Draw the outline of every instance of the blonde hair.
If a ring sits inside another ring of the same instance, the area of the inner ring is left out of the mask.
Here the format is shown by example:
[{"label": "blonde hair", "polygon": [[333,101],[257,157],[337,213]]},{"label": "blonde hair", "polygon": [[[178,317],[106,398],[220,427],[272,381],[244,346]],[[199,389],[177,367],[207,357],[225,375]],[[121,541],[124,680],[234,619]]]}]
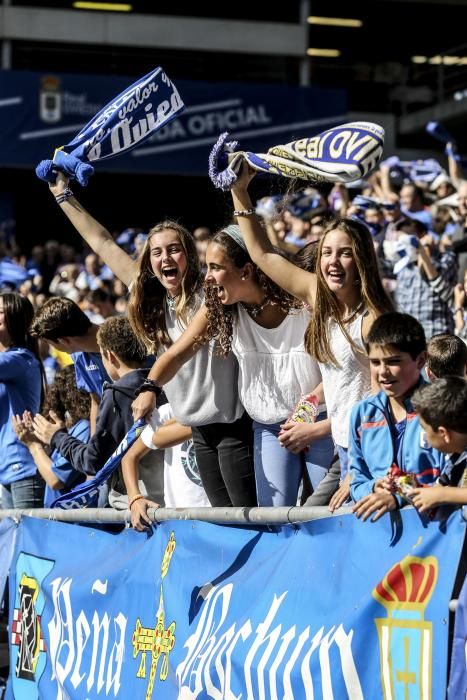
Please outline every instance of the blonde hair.
[{"label": "blonde hair", "polygon": [[357,269],[357,280],[363,306],[367,310],[378,316],[383,313],[393,310],[393,306],[382,285],[372,238],[367,226],[362,223],[352,219],[335,217],[328,222],[319,243],[316,262],[317,290],[314,308],[310,323],[305,334],[305,346],[307,351],[320,362],[339,366],[331,348],[329,334],[329,320],[334,319],[338,324],[343,334],[354,349],[359,350],[346,330],[337,299],[326,283],[321,268],[322,252],[327,234],[336,229],[345,233],[350,237],[353,258]]},{"label": "blonde hair", "polygon": [[128,309],[128,317],[134,331],[150,352],[155,352],[162,346],[170,346],[172,342],[168,334],[167,329],[164,304],[167,291],[153,272],[150,259],[151,245],[151,240],[154,235],[168,229],[175,231],[185,254],[187,265],[181,284],[181,292],[176,300],[175,312],[178,319],[186,326],[189,322],[194,313],[193,296],[202,286],[202,278],[195,244],[192,234],[178,222],[170,220],[165,220],[152,228],[145,243],[140,257],[137,276],[131,288]]}]

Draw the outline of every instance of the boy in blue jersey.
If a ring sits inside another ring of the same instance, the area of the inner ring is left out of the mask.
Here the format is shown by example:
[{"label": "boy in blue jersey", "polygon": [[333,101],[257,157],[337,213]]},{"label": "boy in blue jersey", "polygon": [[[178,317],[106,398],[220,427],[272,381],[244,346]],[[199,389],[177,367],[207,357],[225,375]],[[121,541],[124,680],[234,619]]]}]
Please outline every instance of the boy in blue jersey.
[{"label": "boy in blue jersey", "polygon": [[389,490],[387,477],[389,469],[395,466],[403,472],[415,474],[420,484],[433,484],[447,464],[446,457],[428,443],[411,400],[413,392],[425,383],[420,374],[426,362],[426,341],[423,328],[416,319],[406,314],[391,312],[378,317],[370,329],[366,342],[373,380],[380,388],[380,392],[357,403],[352,410],[350,421],[349,463],[351,478],[351,496],[355,503],[353,510],[358,518],[376,520],[384,514],[402,505],[403,501]]},{"label": "boy in blue jersey", "polygon": [[46,301],[35,314],[30,331],[33,336],[46,340],[52,347],[70,354],[74,362],[77,387],[91,394],[92,403],[91,408],[91,433],[95,428],[95,418],[102,395],[102,388],[105,381],[111,381],[104,367],[96,338],[99,326],[92,323],[76,303],[69,299],[61,297],[54,297]]}]

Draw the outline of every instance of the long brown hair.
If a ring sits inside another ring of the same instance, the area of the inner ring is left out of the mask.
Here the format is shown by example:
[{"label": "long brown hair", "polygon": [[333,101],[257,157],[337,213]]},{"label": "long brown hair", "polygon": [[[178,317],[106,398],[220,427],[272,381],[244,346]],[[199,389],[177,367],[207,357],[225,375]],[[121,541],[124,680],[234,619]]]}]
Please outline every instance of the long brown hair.
[{"label": "long brown hair", "polygon": [[[287,314],[293,308],[301,308],[302,304],[276,284],[259,269],[252,261],[247,251],[240,246],[230,235],[222,229],[211,238],[210,245],[215,243],[223,249],[225,253],[235,266],[240,269],[250,262],[254,270],[255,280],[269,299],[271,305],[276,305]],[[230,352],[233,332],[234,317],[237,312],[235,304],[227,306],[223,305],[219,299],[215,285],[205,283],[205,304],[207,311],[207,328],[202,337],[198,339],[198,343],[205,343],[214,338],[217,340],[216,347],[216,354],[225,357]]]},{"label": "long brown hair", "polygon": [[331,318],[337,322],[342,332],[354,349],[358,350],[348,333],[345,327],[337,299],[326,283],[321,268],[322,252],[326,236],[330,232],[337,229],[347,234],[350,238],[353,258],[357,269],[357,282],[364,308],[377,315],[393,310],[393,306],[382,285],[372,238],[368,228],[362,223],[352,219],[335,217],[328,222],[318,245],[316,265],[317,285],[316,299],[310,323],[305,334],[305,348],[318,361],[324,363],[331,363],[338,367],[337,361],[331,349],[329,335],[329,322]]},{"label": "long brown hair", "polygon": [[167,331],[164,304],[166,296],[166,290],[159,280],[154,274],[151,265],[151,240],[153,235],[168,229],[176,232],[180,243],[185,253],[187,265],[181,284],[181,293],[177,297],[175,309],[177,317],[184,325],[188,325],[195,310],[192,303],[193,295],[202,287],[202,278],[195,244],[192,234],[179,223],[171,220],[166,220],[154,226],[150,231],[139,260],[138,274],[131,288],[128,309],[128,318],[136,335],[146,346],[150,352],[156,352],[160,346],[170,346],[172,342]]}]

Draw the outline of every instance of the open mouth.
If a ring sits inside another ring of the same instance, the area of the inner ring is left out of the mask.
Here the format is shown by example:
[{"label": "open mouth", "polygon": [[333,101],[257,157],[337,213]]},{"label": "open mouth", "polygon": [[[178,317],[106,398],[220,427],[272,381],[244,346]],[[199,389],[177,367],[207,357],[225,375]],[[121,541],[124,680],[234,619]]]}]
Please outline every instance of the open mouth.
[{"label": "open mouth", "polygon": [[165,278],[169,280],[173,280],[177,277],[178,271],[179,270],[175,267],[169,267],[171,268],[166,268],[162,270],[162,274]]}]

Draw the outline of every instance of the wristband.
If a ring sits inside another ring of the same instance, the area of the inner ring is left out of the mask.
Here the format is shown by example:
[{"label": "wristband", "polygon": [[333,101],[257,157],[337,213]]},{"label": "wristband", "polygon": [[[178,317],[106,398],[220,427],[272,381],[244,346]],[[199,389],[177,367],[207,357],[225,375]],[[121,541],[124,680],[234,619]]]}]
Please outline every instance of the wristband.
[{"label": "wristband", "polygon": [[244,216],[250,216],[255,214],[256,212],[255,208],[249,208],[251,209],[241,210],[234,210],[233,214],[235,217]]},{"label": "wristband", "polygon": [[464,308],[462,307],[457,307],[456,309],[455,307],[454,313],[461,312],[463,313],[464,312]]},{"label": "wristband", "polygon": [[140,393],[147,392],[153,392],[157,396],[161,393],[161,389],[154,380],[146,379],[141,385],[135,392],[134,396],[136,397],[140,395]]},{"label": "wristband", "polygon": [[71,189],[67,187],[67,188],[60,193],[60,194],[55,197],[57,204],[60,204],[66,201],[70,198],[74,196],[74,195]]}]

